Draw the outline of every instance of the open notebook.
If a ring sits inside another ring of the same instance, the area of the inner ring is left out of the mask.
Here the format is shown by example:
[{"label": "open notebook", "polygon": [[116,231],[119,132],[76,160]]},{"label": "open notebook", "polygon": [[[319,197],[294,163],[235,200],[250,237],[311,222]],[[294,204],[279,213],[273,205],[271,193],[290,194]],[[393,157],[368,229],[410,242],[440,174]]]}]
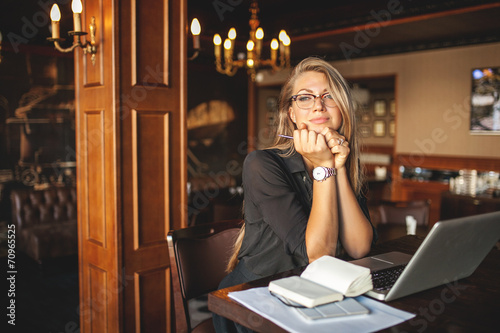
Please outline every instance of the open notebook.
[{"label": "open notebook", "polygon": [[396,273],[392,287],[380,287],[374,279],[374,288],[365,294],[380,300],[389,301],[437,286],[452,282],[471,275],[500,239],[500,211],[490,213],[442,221],[436,223],[413,256],[398,252],[393,252],[352,261],[351,263],[370,268],[373,278],[381,271],[400,270],[400,274]]}]

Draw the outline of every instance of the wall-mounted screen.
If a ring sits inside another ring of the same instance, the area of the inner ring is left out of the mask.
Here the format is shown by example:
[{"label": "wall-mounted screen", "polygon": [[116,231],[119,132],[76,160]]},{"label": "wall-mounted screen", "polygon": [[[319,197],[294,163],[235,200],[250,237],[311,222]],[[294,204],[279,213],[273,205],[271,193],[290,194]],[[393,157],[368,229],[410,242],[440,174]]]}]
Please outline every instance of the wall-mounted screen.
[{"label": "wall-mounted screen", "polygon": [[470,128],[471,134],[493,134],[500,135],[500,67],[487,67],[483,68],[476,68],[472,70],[471,112],[470,123]]}]

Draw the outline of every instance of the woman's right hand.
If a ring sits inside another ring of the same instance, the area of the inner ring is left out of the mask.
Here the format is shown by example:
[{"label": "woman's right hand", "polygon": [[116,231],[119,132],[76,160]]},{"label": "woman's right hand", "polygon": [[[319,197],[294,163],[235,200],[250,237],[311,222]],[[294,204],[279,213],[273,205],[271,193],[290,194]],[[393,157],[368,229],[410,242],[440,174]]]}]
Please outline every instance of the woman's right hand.
[{"label": "woman's right hand", "polygon": [[313,167],[321,166],[328,167],[335,167],[335,163],[334,156],[329,147],[323,134],[308,130],[306,125],[302,123],[298,127],[293,133],[295,150],[312,163]]}]

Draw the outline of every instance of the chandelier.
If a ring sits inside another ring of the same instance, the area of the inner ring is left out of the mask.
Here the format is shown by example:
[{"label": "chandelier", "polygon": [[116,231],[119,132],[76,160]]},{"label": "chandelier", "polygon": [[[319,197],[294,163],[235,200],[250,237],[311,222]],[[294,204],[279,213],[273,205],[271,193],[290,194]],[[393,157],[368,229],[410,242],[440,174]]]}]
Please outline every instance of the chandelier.
[{"label": "chandelier", "polygon": [[261,54],[264,32],[260,25],[257,14],[259,11],[257,1],[252,1],[249,11],[251,15],[249,22],[250,30],[249,39],[246,46],[247,50],[246,59],[243,53],[238,55],[237,59],[233,60],[234,47],[236,36],[236,30],[234,27],[229,30],[228,35],[223,44],[224,50],[224,66],[222,65],[221,54],[221,48],[222,40],[219,34],[215,34],[213,39],[214,47],[216,70],[220,73],[230,76],[234,76],[239,68],[246,67],[248,73],[254,82],[257,69],[262,68],[270,68],[274,71],[278,71],[290,67],[290,38],[284,30],[280,31],[278,39],[274,38],[270,44],[270,59],[262,59]]}]

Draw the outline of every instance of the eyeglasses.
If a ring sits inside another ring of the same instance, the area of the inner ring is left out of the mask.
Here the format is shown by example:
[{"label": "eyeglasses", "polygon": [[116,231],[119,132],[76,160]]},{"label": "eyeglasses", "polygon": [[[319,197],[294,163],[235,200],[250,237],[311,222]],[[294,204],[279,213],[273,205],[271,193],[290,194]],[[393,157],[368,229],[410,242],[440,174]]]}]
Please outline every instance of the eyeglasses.
[{"label": "eyeglasses", "polygon": [[296,102],[298,107],[302,109],[308,109],[313,107],[315,102],[316,98],[321,98],[321,101],[325,107],[336,107],[337,105],[333,99],[333,98],[330,93],[327,92],[320,95],[308,94],[303,94],[293,95],[290,99]]}]

